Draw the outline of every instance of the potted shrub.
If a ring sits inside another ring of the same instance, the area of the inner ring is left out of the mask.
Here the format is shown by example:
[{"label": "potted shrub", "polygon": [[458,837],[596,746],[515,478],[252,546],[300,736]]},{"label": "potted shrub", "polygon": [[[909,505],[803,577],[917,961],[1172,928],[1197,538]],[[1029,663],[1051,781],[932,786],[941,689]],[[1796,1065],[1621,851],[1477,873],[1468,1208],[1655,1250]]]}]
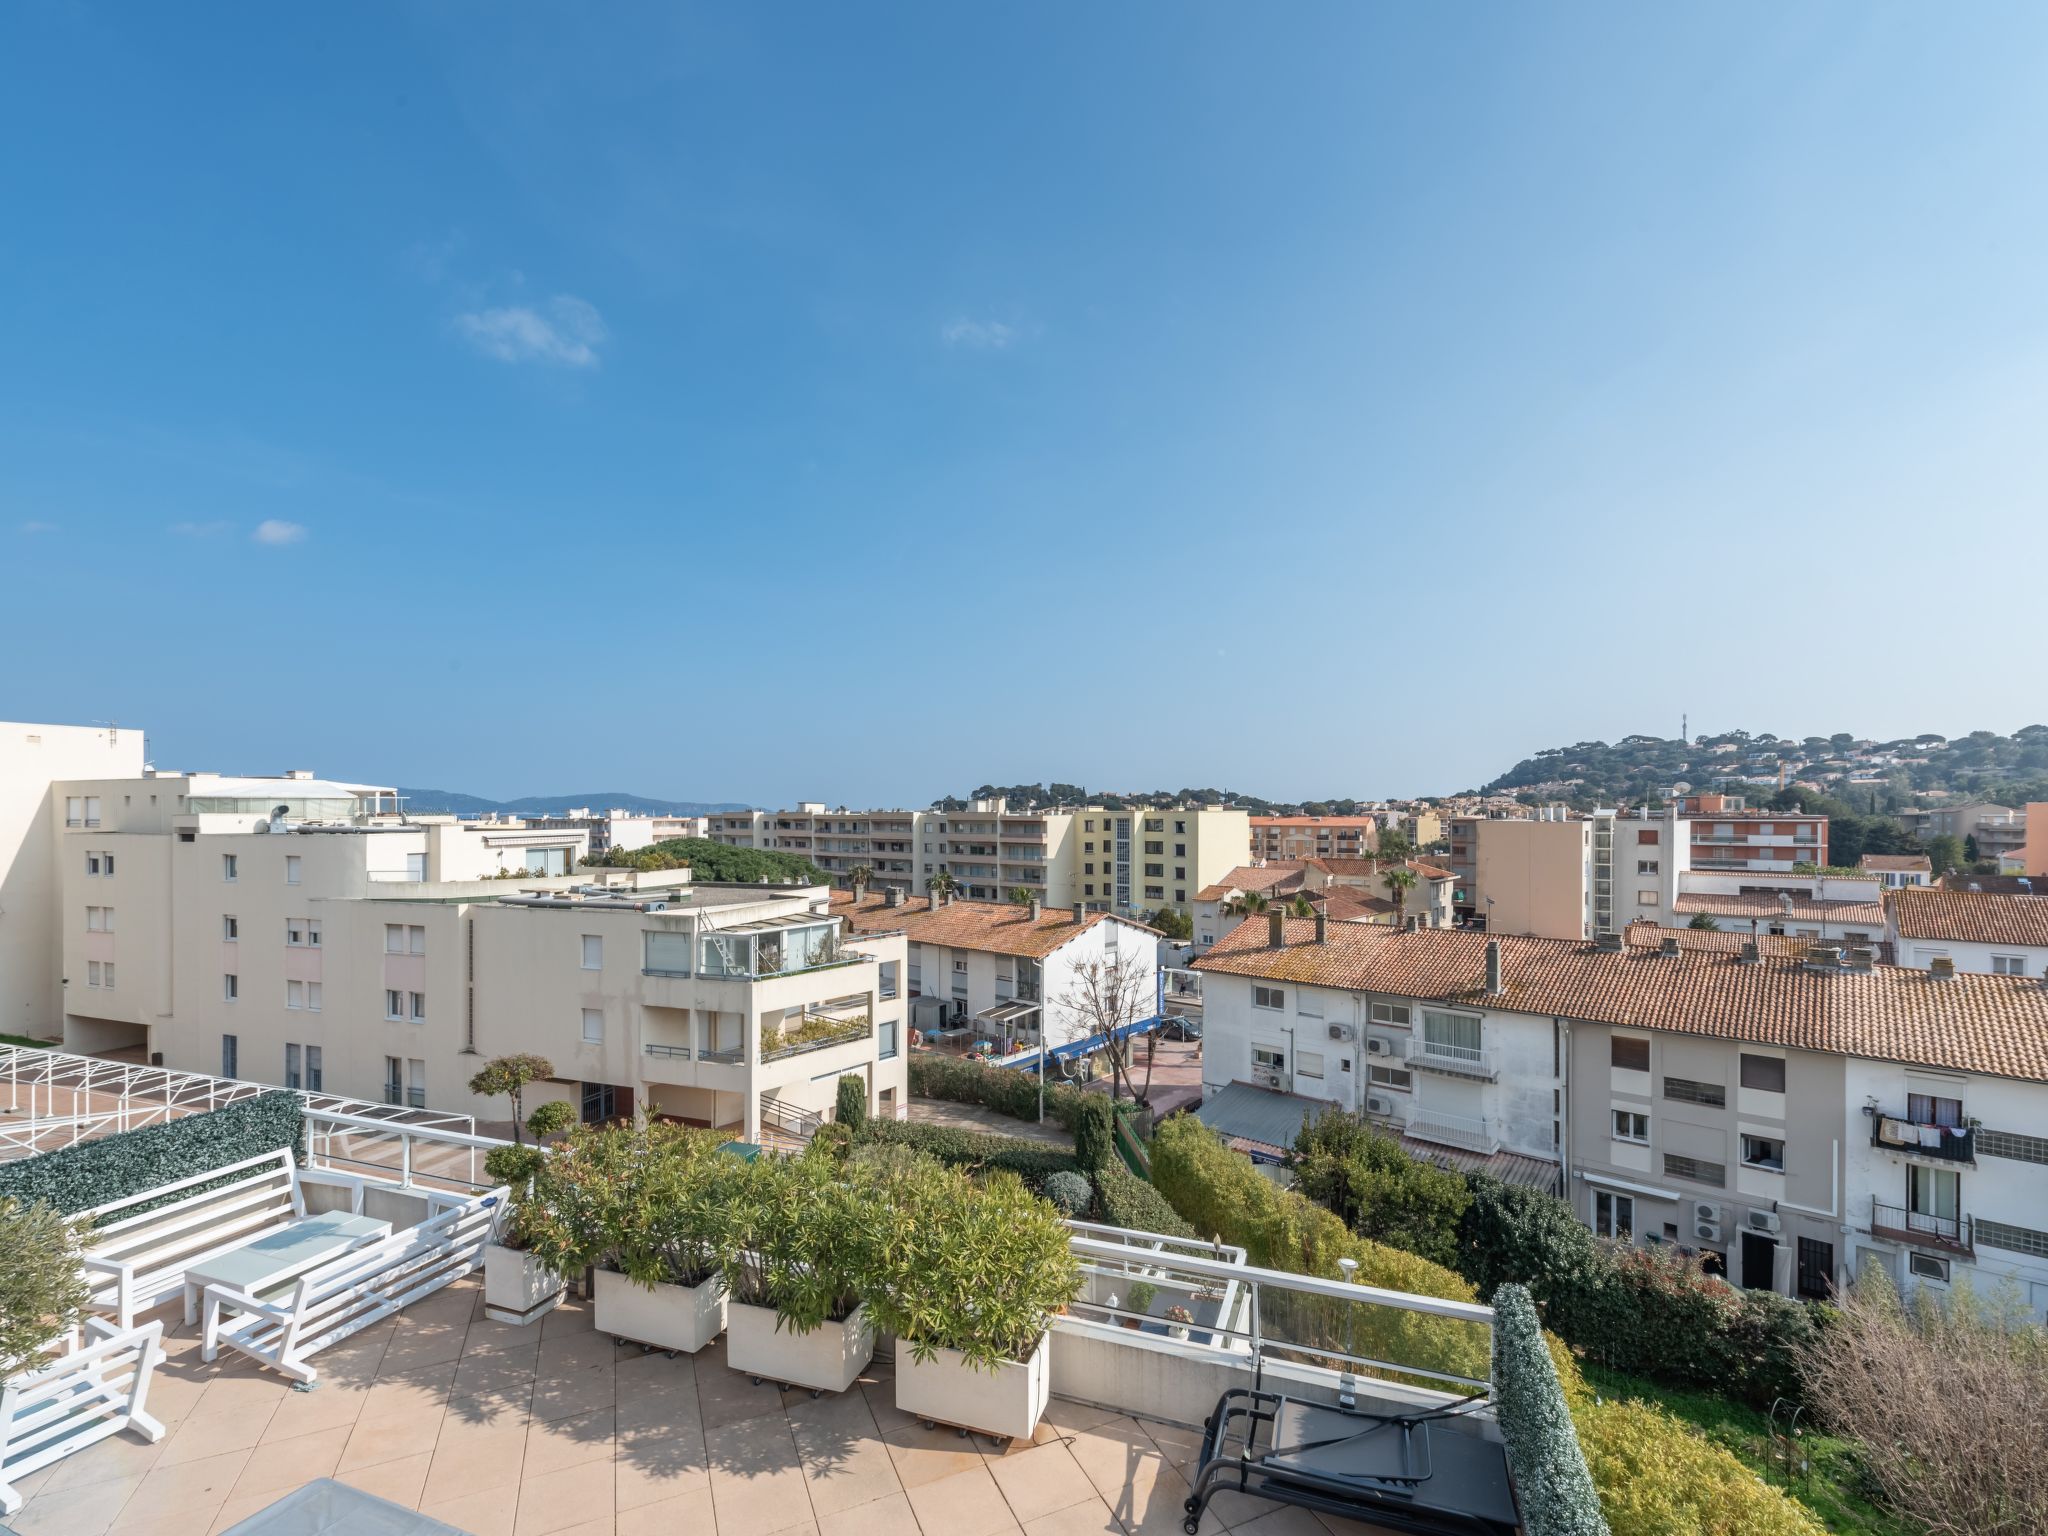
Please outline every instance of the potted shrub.
[{"label": "potted shrub", "polygon": [[1075,1295],[1080,1273],[1069,1247],[1070,1231],[1054,1206],[1033,1195],[1013,1173],[995,1172],[979,1185],[960,1171],[929,1164],[900,1179],[884,1198],[892,1208],[878,1226],[870,1273],[869,1308],[878,1326],[897,1335],[896,1404],[925,1421],[988,1434],[1000,1441],[1031,1436],[1049,1398],[1049,1322]]},{"label": "potted shrub", "polygon": [[1141,1329],[1157,1294],[1157,1287],[1148,1282],[1140,1281],[1131,1285],[1123,1305],[1128,1315],[1120,1319],[1123,1326],[1129,1329]]},{"label": "potted shrub", "polygon": [[[484,1252],[485,1313],[494,1320],[521,1325],[531,1323],[560,1304],[569,1267],[551,1267],[547,1256],[535,1251],[535,1240],[548,1220],[548,1193],[540,1186],[550,1160],[543,1146],[517,1143],[496,1148],[484,1159],[487,1178],[508,1190],[508,1206]],[[537,1141],[560,1129],[573,1111],[557,1101],[537,1107],[525,1124]]]},{"label": "potted shrub", "polygon": [[75,1328],[88,1303],[88,1288],[79,1262],[90,1239],[90,1222],[69,1220],[43,1201],[28,1205],[9,1199],[0,1201],[0,1250],[7,1254],[7,1263],[0,1266],[0,1381],[48,1363],[42,1356]]},{"label": "potted shrub", "polygon": [[726,1327],[726,1292],[718,1267],[716,1241],[729,1188],[745,1165],[716,1151],[721,1138],[712,1133],[650,1120],[638,1127],[607,1132],[603,1154],[591,1168],[607,1192],[602,1225],[604,1252],[594,1273],[595,1328],[620,1343],[634,1342],[670,1353],[697,1351],[717,1337]]},{"label": "potted shrub", "polygon": [[721,1218],[717,1241],[718,1268],[727,1292],[728,1364],[755,1379],[808,1388],[814,1394],[848,1389],[873,1356],[874,1334],[860,1295],[861,1268],[878,1224],[871,1179],[846,1176],[834,1158],[824,1156],[764,1157],[742,1165],[721,1180]]}]

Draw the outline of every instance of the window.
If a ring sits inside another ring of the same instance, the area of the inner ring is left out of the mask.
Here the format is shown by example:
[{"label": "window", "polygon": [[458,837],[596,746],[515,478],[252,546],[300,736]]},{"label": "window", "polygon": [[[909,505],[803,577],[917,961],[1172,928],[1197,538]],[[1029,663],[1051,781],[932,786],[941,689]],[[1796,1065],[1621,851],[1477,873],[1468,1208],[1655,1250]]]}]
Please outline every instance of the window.
[{"label": "window", "polygon": [[104,915],[105,909],[89,905],[86,909],[86,932],[105,932]]},{"label": "window", "polygon": [[238,975],[234,973],[225,973],[223,977],[223,992],[224,1000],[233,1001],[238,998]]},{"label": "window", "polygon": [[89,877],[96,877],[100,875],[100,857],[97,852],[89,851],[86,854],[86,872]]},{"label": "window", "polygon": [[1908,1092],[1908,1119],[1914,1124],[1959,1127],[1963,1124],[1961,1099]]},{"label": "window", "polygon": [[1253,986],[1253,1007],[1277,1010],[1284,1008],[1284,989],[1259,986]]},{"label": "window", "polygon": [[1658,860],[1645,860],[1639,859],[1637,863],[1637,875],[1648,875],[1653,876],[1658,874],[1660,870],[1660,864]]},{"label": "window", "polygon": [[103,973],[102,980],[103,988],[110,989],[115,986],[115,962],[104,962],[102,969]]},{"label": "window", "polygon": [[405,952],[405,926],[400,924],[385,924],[385,953],[390,954],[401,954]]},{"label": "window", "polygon": [[1659,905],[1659,894],[1654,891],[1645,890],[1637,892],[1637,903],[1639,907],[1648,908],[1653,908]]},{"label": "window", "polygon": [[417,991],[409,993],[410,1011],[411,1021],[416,1023],[424,1021],[426,1017],[426,1000],[423,993]]},{"label": "window", "polygon": [[407,853],[407,880],[421,884],[427,880],[427,854],[421,853]]},{"label": "window", "polygon": [[413,956],[423,956],[426,952],[426,929],[422,926],[415,925],[407,927],[408,951]]},{"label": "window", "polygon": [[2012,955],[1994,955],[1992,957],[1992,970],[1994,974],[2021,976],[2026,975],[2026,962],[2024,956]]},{"label": "window", "polygon": [[1910,1250],[1908,1256],[1909,1271],[1916,1278],[1946,1283],[1950,1277],[1950,1260],[1938,1256]]},{"label": "window", "polygon": [[1612,1117],[1612,1140],[1647,1145],[1650,1138],[1650,1125],[1648,1113],[1624,1109],[1611,1110]]},{"label": "window", "polygon": [[1667,1152],[1662,1160],[1666,1176],[1725,1188],[1726,1177],[1725,1166],[1719,1163],[1706,1161],[1683,1155]]},{"label": "window", "polygon": [[301,873],[302,861],[299,855],[286,855],[285,860],[285,884],[290,885],[296,885],[301,883]]},{"label": "window", "polygon": [[322,1011],[322,982],[311,981],[306,984],[306,1006],[308,1011]]},{"label": "window", "polygon": [[1301,1016],[1319,1020],[1324,1018],[1324,1004],[1321,996],[1307,989],[1302,989],[1297,991],[1297,1011]]},{"label": "window", "polygon": [[644,968],[649,974],[682,976],[690,975],[691,968],[691,934],[683,931],[647,931],[644,935]]},{"label": "window", "polygon": [[1254,1048],[1252,1052],[1252,1062],[1254,1067],[1274,1071],[1282,1071],[1285,1067],[1285,1052],[1275,1048]]},{"label": "window", "polygon": [[1634,1197],[1598,1190],[1595,1195],[1595,1230],[1597,1235],[1618,1240],[1632,1240],[1634,1228]]},{"label": "window", "polygon": [[423,1107],[427,1101],[426,1078],[426,1063],[420,1059],[407,1059],[408,1079],[406,1101],[411,1107]]},{"label": "window", "polygon": [[1476,1062],[1482,1059],[1482,1022],[1478,1017],[1450,1014],[1425,1009],[1423,1015],[1425,1050],[1427,1054],[1463,1061]]},{"label": "window", "polygon": [[1784,1058],[1753,1055],[1745,1053],[1740,1058],[1740,1079],[1742,1088],[1779,1093],[1785,1092],[1786,1078],[1786,1062]]},{"label": "window", "polygon": [[236,881],[238,877],[238,863],[237,856],[233,854],[222,854],[223,881],[231,883]]},{"label": "window", "polygon": [[1091,861],[1090,863],[1084,863],[1084,874],[1091,875],[1095,873],[1094,865]]},{"label": "window", "polygon": [[582,1039],[587,1043],[601,1043],[604,1038],[604,1017],[601,1010],[585,1008],[581,1011],[582,1027]]},{"label": "window", "polygon": [[298,1089],[302,1087],[301,1048],[298,1043],[285,1043],[284,1086],[289,1089]]},{"label": "window", "polygon": [[387,1103],[397,1104],[402,1101],[404,1081],[403,1077],[404,1063],[402,1058],[386,1056],[385,1061],[385,1098]]},{"label": "window", "polygon": [[88,973],[87,982],[88,988],[99,988],[101,984],[101,962],[95,961],[87,961],[87,967]]},{"label": "window", "polygon": [[321,1092],[323,1087],[322,1047],[314,1045],[305,1046],[306,1078],[305,1086],[308,1091]]},{"label": "window", "polygon": [[1093,884],[1088,884],[1084,886],[1084,894],[1092,898],[1095,894],[1095,888]]},{"label": "window", "polygon": [[319,947],[322,941],[321,920],[308,918],[305,922],[306,936],[306,944],[310,947]]},{"label": "window", "polygon": [[1296,1075],[1321,1079],[1324,1075],[1324,1058],[1321,1053],[1306,1051],[1298,1051],[1296,1057]]},{"label": "window", "polygon": [[1396,1026],[1405,1029],[1409,1027],[1411,1018],[1409,1006],[1405,1004],[1375,1002],[1371,1004],[1370,1014],[1371,1022],[1376,1024]]},{"label": "window", "polygon": [[899,1053],[898,1039],[899,1029],[899,1020],[886,1020],[879,1026],[878,1037],[878,1058],[883,1060],[894,1059]]},{"label": "window", "polygon": [[1803,1299],[1826,1300],[1832,1295],[1834,1269],[1833,1244],[1802,1236],[1797,1244],[1797,1294]]},{"label": "window", "polygon": [[99,797],[88,796],[84,798],[84,825],[88,828],[95,828],[101,825],[101,802]]},{"label": "window", "polygon": [[586,934],[581,936],[581,968],[587,970],[601,970],[603,962],[603,941],[601,936]]},{"label": "window", "polygon": [[287,1000],[286,1005],[289,1010],[303,1010],[305,1006],[305,985],[302,981],[291,980],[287,981]]},{"label": "window", "polygon": [[1784,1143],[1780,1139],[1744,1134],[1741,1138],[1741,1160],[1746,1166],[1777,1172],[1784,1172]]},{"label": "window", "polygon": [[1144,877],[1152,879],[1164,879],[1164,865],[1160,863],[1145,863],[1143,870]]},{"label": "window", "polygon": [[1682,1078],[1667,1077],[1664,1081],[1663,1095],[1666,1099],[1681,1102],[1687,1102],[1709,1107],[1725,1107],[1726,1098],[1724,1085],[1710,1084]]},{"label": "window", "polygon": [[404,1021],[404,996],[402,990],[386,989],[386,1019],[396,1021]]},{"label": "window", "polygon": [[[1185,905],[1187,898],[1186,893],[1184,888],[1177,888],[1174,893],[1174,899],[1177,905]],[[1185,878],[1177,872],[1176,878]]]},{"label": "window", "polygon": [[968,964],[965,958],[956,957],[953,962],[953,973],[964,975],[968,970]]},{"label": "window", "polygon": [[1183,859],[1186,855],[1186,845],[1183,843],[1176,843],[1174,847],[1174,857]]},{"label": "window", "polygon": [[222,1034],[222,1076],[230,1078],[238,1076],[238,1037],[233,1034]]},{"label": "window", "polygon": [[1412,1075],[1407,1069],[1368,1063],[1368,1079],[1372,1084],[1403,1092],[1412,1091]]},{"label": "window", "polygon": [[222,938],[224,942],[232,942],[238,940],[239,932],[238,918],[233,915],[223,915],[222,922]]},{"label": "window", "polygon": [[1160,841],[1146,840],[1143,845],[1143,853],[1147,855],[1164,855],[1164,844]]},{"label": "window", "polygon": [[83,824],[82,801],[81,797],[66,797],[66,825],[75,827]]},{"label": "window", "polygon": [[112,876],[115,872],[115,855],[110,851],[101,853],[101,873],[106,876]]},{"label": "window", "polygon": [[1656,829],[1640,829],[1637,833],[1637,842],[1639,846],[1657,846],[1660,842],[1660,831]]},{"label": "window", "polygon": [[304,925],[302,920],[295,918],[287,918],[287,946],[304,946]]},{"label": "window", "polygon": [[1164,901],[1164,887],[1159,885],[1147,885],[1142,889],[1145,899],[1155,901]]}]

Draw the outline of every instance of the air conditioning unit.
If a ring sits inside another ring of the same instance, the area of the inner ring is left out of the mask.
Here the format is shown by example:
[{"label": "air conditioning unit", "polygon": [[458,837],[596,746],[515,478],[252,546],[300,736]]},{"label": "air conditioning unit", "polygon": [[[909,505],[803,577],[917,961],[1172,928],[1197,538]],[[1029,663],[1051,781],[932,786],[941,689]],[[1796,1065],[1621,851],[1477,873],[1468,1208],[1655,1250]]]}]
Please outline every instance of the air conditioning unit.
[{"label": "air conditioning unit", "polygon": [[1391,1042],[1381,1037],[1373,1037],[1369,1036],[1366,1043],[1366,1051],[1368,1055],[1384,1056],[1392,1054]]},{"label": "air conditioning unit", "polygon": [[1694,1228],[1695,1237],[1702,1241],[1713,1243],[1721,1241],[1722,1233],[1720,1225],[1716,1222],[1706,1221],[1697,1221]]},{"label": "air conditioning unit", "polygon": [[1333,1023],[1328,1026],[1328,1038],[1333,1041],[1349,1041],[1355,1038],[1355,1027],[1349,1024]]},{"label": "air conditioning unit", "polygon": [[1705,1223],[1718,1223],[1723,1215],[1718,1203],[1699,1201],[1695,1203],[1693,1214],[1695,1221]]},{"label": "air conditioning unit", "polygon": [[1394,1112],[1394,1103],[1389,1097],[1378,1095],[1369,1095],[1367,1099],[1367,1109],[1370,1114],[1391,1116]]},{"label": "air conditioning unit", "polygon": [[1759,1210],[1753,1210],[1747,1213],[1747,1228],[1752,1231],[1775,1234],[1781,1230],[1781,1222],[1778,1214]]},{"label": "air conditioning unit", "polygon": [[1253,1072],[1254,1081],[1262,1086],[1277,1089],[1282,1086],[1282,1074],[1277,1070],[1262,1068],[1255,1068]]}]

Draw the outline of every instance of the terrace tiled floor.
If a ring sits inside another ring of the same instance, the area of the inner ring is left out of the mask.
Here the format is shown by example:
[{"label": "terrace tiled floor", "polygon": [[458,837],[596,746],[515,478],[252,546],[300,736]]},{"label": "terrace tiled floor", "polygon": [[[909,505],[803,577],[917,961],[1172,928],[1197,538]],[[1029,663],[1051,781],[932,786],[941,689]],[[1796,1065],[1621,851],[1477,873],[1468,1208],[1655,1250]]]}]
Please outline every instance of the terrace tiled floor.
[{"label": "terrace tiled floor", "polygon": [[[330,1475],[481,1536],[891,1536],[922,1531],[927,1536],[1118,1536],[1178,1532],[1196,1436],[1055,1400],[1034,1444],[995,1452],[987,1442],[927,1429],[895,1408],[888,1367],[878,1365],[854,1391],[820,1399],[753,1384],[724,1365],[722,1340],[693,1359],[640,1354],[593,1332],[588,1304],[568,1303],[533,1326],[513,1328],[483,1319],[479,1287],[466,1282],[422,1301],[396,1320],[316,1356],[321,1380],[309,1393],[235,1355],[204,1365],[193,1330],[178,1328],[147,1404],[170,1431],[155,1447],[124,1433],[21,1481],[26,1506],[8,1523],[23,1536],[204,1536],[224,1530],[306,1481]],[[1378,1529],[1227,1494],[1215,1501],[1203,1529],[1257,1536],[1367,1536]]]}]

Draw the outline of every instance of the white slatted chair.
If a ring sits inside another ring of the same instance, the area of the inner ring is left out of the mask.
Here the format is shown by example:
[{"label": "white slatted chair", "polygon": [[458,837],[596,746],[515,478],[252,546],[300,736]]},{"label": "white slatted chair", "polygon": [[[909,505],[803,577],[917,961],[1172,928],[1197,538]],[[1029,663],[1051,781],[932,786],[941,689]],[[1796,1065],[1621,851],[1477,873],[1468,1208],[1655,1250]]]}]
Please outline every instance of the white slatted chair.
[{"label": "white slatted chair", "polygon": [[203,1358],[214,1361],[221,1345],[242,1352],[294,1379],[311,1383],[319,1374],[306,1359],[479,1268],[508,1191],[502,1187],[483,1196],[461,1199],[421,1224],[344,1255],[258,1296],[216,1284],[205,1288]]},{"label": "white slatted chair", "polygon": [[[108,1312],[120,1328],[134,1327],[137,1317],[183,1292],[185,1269],[202,1259],[280,1230],[306,1215],[304,1187],[314,1183],[349,1189],[352,1210],[361,1211],[364,1181],[356,1176],[296,1168],[291,1150],[282,1149],[108,1203],[85,1213],[95,1221],[95,1242],[83,1259],[93,1309]],[[177,1196],[153,1209],[127,1214],[169,1196]],[[229,1181],[215,1189],[199,1187],[225,1178]],[[194,1321],[188,1301],[186,1322]]]},{"label": "white slatted chair", "polygon": [[83,1345],[46,1364],[11,1377],[0,1388],[0,1515],[12,1516],[24,1503],[14,1484],[31,1473],[132,1426],[153,1444],[163,1438],[166,1428],[144,1410],[153,1369],[161,1359],[161,1321],[115,1332],[95,1319],[89,1324]]}]

